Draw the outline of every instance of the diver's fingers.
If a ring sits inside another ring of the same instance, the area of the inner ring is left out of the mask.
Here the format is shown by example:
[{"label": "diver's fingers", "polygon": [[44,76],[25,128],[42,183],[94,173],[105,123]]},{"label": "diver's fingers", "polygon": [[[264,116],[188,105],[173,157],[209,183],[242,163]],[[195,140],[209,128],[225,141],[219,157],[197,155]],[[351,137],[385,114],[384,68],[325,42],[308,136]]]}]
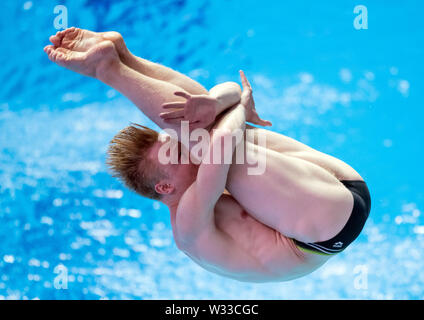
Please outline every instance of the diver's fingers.
[{"label": "diver's fingers", "polygon": [[196,122],[190,122],[189,125],[189,129],[192,130],[199,128],[204,128],[205,126],[205,124],[204,123],[199,121],[194,121]]},{"label": "diver's fingers", "polygon": [[178,110],[167,112],[160,113],[159,116],[163,119],[168,119],[184,117],[184,109],[182,110]]},{"label": "diver's fingers", "polygon": [[184,120],[183,116],[178,118],[165,119],[163,120],[165,123],[172,124],[180,124],[182,120],[183,122]]},{"label": "diver's fingers", "polygon": [[186,99],[190,99],[191,97],[191,95],[185,92],[181,91],[176,91],[178,92],[174,92],[174,95],[180,96],[186,98]]},{"label": "diver's fingers", "polygon": [[171,108],[184,108],[186,104],[186,102],[168,102],[170,103],[166,103],[162,104],[162,108],[168,109]]},{"label": "diver's fingers", "polygon": [[262,126],[272,126],[272,122],[267,120],[264,120],[260,119],[258,124]]},{"label": "diver's fingers", "polygon": [[240,71],[239,71],[242,83],[243,89],[250,89],[251,91],[251,86],[244,73],[241,69]]}]

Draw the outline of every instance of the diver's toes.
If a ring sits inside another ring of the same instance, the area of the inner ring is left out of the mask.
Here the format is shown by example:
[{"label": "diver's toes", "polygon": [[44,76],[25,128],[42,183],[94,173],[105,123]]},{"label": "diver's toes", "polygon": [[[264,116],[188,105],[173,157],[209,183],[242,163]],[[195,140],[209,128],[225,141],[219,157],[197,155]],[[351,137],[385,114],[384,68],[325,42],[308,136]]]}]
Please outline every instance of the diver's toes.
[{"label": "diver's toes", "polygon": [[59,46],[61,41],[61,39],[56,35],[54,35],[49,38],[50,42],[57,46]]},{"label": "diver's toes", "polygon": [[63,35],[67,35],[71,36],[75,33],[78,32],[78,29],[74,27],[70,27],[72,28],[69,28],[63,31]]},{"label": "diver's toes", "polygon": [[59,52],[58,51],[56,58],[57,61],[64,61],[66,57],[65,55]]},{"label": "diver's toes", "polygon": [[56,37],[59,44],[60,44],[64,37],[67,36],[71,36],[74,31],[75,31],[75,27],[73,27],[60,31],[58,31],[54,37]]},{"label": "diver's toes", "polygon": [[66,34],[74,31],[75,29],[75,27],[71,27],[69,28],[68,28],[64,30],[60,31],[61,36],[62,35],[66,35]]},{"label": "diver's toes", "polygon": [[51,54],[53,50],[53,46],[49,45],[48,45],[44,47],[44,52],[48,55],[50,55]]}]

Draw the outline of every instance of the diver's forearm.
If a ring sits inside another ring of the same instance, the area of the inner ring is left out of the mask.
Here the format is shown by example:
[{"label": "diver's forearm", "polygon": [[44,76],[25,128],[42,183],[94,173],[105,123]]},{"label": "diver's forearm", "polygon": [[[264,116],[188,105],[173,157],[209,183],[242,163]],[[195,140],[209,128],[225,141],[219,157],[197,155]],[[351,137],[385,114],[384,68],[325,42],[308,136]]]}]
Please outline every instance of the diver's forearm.
[{"label": "diver's forearm", "polygon": [[[222,114],[216,121],[214,125],[207,128],[211,135],[211,139],[210,143],[217,139],[222,135],[227,136],[231,135],[237,139],[235,144],[232,143],[232,138],[230,144],[232,148],[231,150],[227,150],[226,152],[231,152],[231,154],[234,152],[236,145],[240,143],[245,131],[246,127],[246,111],[245,107],[241,104],[237,104]],[[202,153],[201,157],[196,153],[191,153],[191,160],[195,159],[199,164],[206,155]],[[198,143],[190,140],[189,145],[189,150]]]},{"label": "diver's forearm", "polygon": [[217,99],[219,103],[216,111],[216,115],[218,115],[229,108],[240,102],[241,94],[241,88],[237,83],[233,82],[225,82],[215,86],[209,91],[209,95]]},{"label": "diver's forearm", "polygon": [[246,108],[240,103],[228,110],[215,125],[213,129],[229,131],[234,132],[237,130],[241,130],[244,132],[246,128]]}]

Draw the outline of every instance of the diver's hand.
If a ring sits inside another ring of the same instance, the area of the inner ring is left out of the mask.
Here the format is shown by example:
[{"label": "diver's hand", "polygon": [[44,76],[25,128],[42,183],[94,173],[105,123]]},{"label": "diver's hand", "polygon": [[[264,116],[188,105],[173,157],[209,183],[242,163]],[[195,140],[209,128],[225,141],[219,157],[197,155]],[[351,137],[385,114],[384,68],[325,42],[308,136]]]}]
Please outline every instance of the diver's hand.
[{"label": "diver's hand", "polygon": [[250,84],[242,70],[240,70],[240,74],[243,90],[241,97],[240,103],[246,108],[246,121],[256,125],[267,126],[272,126],[272,123],[270,121],[261,119],[258,114],[255,108],[255,104],[252,93],[252,89]]},{"label": "diver's hand", "polygon": [[201,128],[205,128],[214,122],[217,114],[218,107],[220,102],[214,97],[207,95],[193,95],[182,91],[178,91],[173,93],[186,99],[188,99],[184,102],[174,102],[166,103],[161,106],[165,109],[173,108],[177,109],[175,110],[160,113],[160,117],[167,123],[177,124],[184,120],[189,121],[190,125],[190,129]]}]

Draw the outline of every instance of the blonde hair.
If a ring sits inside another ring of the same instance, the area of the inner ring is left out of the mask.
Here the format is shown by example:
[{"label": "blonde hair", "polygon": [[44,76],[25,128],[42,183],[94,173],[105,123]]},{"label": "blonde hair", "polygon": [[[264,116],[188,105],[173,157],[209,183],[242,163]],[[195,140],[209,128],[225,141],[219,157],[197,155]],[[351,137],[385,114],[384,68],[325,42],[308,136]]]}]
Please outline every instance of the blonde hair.
[{"label": "blonde hair", "polygon": [[160,194],[155,191],[155,184],[160,178],[164,176],[153,162],[147,156],[149,150],[158,139],[159,133],[147,127],[133,123],[119,132],[111,141],[108,150],[108,155],[107,164],[112,172],[113,176],[118,178],[128,187],[139,194],[146,197],[157,200],[161,198]]}]

